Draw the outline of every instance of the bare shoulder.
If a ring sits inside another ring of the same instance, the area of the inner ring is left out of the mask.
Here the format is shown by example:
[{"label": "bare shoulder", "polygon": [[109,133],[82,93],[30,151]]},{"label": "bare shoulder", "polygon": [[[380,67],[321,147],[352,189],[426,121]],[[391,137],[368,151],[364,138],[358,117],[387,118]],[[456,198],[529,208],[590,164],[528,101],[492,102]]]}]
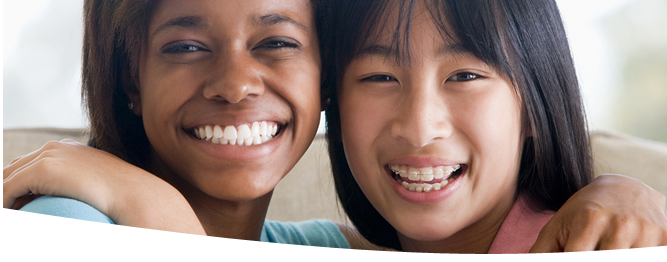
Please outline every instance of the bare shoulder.
[{"label": "bare shoulder", "polygon": [[26,255],[113,255],[113,253],[99,243],[86,238],[74,237],[60,237],[45,241],[36,246],[26,253]]},{"label": "bare shoulder", "polygon": [[344,224],[338,222],[334,222],[339,229],[345,237],[350,245],[351,249],[375,250],[384,251],[396,251],[393,249],[384,247],[373,244],[366,239],[352,226]]}]

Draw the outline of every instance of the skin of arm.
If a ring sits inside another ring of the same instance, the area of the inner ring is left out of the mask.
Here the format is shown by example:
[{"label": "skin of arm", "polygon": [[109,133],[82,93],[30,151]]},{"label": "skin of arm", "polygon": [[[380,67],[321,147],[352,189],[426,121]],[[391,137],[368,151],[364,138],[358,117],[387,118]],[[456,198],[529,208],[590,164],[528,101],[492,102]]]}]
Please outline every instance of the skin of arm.
[{"label": "skin of arm", "polygon": [[541,231],[536,242],[530,252],[560,252],[619,249],[667,245],[667,221],[665,196],[636,179],[620,175],[605,174],[598,177],[592,183],[575,193],[557,212]]},{"label": "skin of arm", "polygon": [[[188,202],[175,188],[157,177],[106,152],[89,147],[72,140],[64,140],[59,142],[49,142],[37,151],[16,159],[3,170],[3,207],[17,209],[38,194],[67,197],[81,200],[93,206],[111,218],[115,223],[130,226],[186,233],[205,235],[204,230]],[[542,230],[531,252],[579,251],[602,249],[611,249],[667,245],[667,222],[665,196],[638,180],[620,175],[602,175],[572,196]],[[352,226],[336,223],[340,230],[354,249],[392,250],[371,244]],[[36,195],[21,198],[30,192]]]},{"label": "skin of arm", "polygon": [[173,187],[159,178],[106,152],[90,147],[69,139],[58,142],[49,142],[37,151],[16,159],[9,165],[3,169],[3,208],[20,208],[26,201],[15,204],[16,199],[29,193],[66,197],[80,200],[89,204],[110,217],[115,223],[130,226],[194,234],[205,235],[204,230],[186,199]]}]

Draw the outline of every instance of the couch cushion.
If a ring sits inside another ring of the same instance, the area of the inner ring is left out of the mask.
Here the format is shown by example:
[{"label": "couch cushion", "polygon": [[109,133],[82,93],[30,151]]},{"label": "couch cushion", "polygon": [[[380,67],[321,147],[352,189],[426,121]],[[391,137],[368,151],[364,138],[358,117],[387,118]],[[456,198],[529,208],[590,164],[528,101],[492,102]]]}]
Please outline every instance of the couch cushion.
[{"label": "couch cushion", "polygon": [[[267,219],[282,221],[298,221],[317,218],[325,218],[340,222],[348,222],[347,218],[339,204],[335,195],[331,170],[326,148],[326,143],[324,135],[318,134],[304,156],[279,184],[274,191],[271,203],[267,215]],[[616,132],[604,131],[590,131],[594,162],[595,176],[605,173],[612,173],[621,174],[637,178],[667,196],[667,144],[641,139]],[[39,149],[46,141],[72,138],[82,143],[86,142],[86,132],[81,129],[29,128],[27,129],[10,129],[4,130],[3,141],[3,163],[6,167],[15,157],[23,155]]]},{"label": "couch cushion", "polygon": [[594,174],[597,176],[604,173],[611,173],[620,174],[636,178],[667,196],[667,144],[655,141],[646,140],[624,134],[617,132],[599,130],[590,132],[591,142],[594,164]]}]

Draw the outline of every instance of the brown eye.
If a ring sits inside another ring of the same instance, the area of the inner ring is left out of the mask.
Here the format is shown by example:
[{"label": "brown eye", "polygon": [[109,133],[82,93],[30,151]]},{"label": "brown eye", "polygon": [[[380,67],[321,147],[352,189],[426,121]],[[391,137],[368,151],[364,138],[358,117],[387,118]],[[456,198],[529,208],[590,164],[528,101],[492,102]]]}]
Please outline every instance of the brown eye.
[{"label": "brown eye", "polygon": [[290,38],[284,37],[271,37],[262,41],[254,48],[253,49],[263,48],[264,49],[273,49],[292,48],[297,49],[301,47],[301,44],[299,43],[295,40]]},{"label": "brown eye", "polygon": [[455,81],[460,82],[469,81],[481,78],[482,77],[476,74],[467,72],[462,72],[464,73],[458,73],[452,76],[447,79],[449,81]]},{"label": "brown eye", "polygon": [[397,79],[391,76],[387,75],[375,75],[364,78],[360,81],[365,82],[382,82],[397,81]]},{"label": "brown eye", "polygon": [[167,45],[162,49],[162,53],[169,54],[190,53],[200,51],[208,51],[208,50],[192,42],[180,41],[178,42],[174,42]]}]

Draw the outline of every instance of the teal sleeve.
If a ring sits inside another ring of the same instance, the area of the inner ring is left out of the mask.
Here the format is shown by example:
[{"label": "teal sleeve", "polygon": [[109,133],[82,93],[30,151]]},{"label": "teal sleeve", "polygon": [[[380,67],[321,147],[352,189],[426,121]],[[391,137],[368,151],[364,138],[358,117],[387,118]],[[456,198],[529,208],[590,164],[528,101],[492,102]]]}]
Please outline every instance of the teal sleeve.
[{"label": "teal sleeve", "polygon": [[290,244],[313,246],[341,248],[350,248],[349,244],[344,236],[336,225],[328,220],[318,219],[299,222],[291,222],[265,221],[261,237],[261,241],[268,242]]},{"label": "teal sleeve", "polygon": [[90,239],[102,245],[118,256],[122,254],[131,255],[130,251],[113,221],[93,207],[80,201],[66,198],[44,196],[33,201],[17,211],[4,225],[2,234],[3,242],[3,255],[20,255],[24,254],[37,245],[48,240],[63,237],[77,237]]}]

